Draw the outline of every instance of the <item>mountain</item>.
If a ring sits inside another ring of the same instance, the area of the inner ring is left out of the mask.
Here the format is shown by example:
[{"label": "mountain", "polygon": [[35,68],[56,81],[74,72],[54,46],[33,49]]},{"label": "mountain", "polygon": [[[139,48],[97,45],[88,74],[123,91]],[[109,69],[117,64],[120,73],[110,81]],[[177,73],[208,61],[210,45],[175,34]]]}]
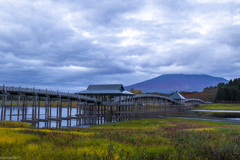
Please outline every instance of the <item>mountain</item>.
[{"label": "mountain", "polygon": [[204,88],[212,86],[217,86],[219,82],[220,83],[222,82],[226,83],[229,81],[223,78],[215,77],[213,77],[208,75],[186,74],[165,74],[167,75],[162,75],[158,77],[142,82],[128,86],[125,87],[126,90],[130,91],[131,88],[134,88],[136,90],[142,90],[144,93],[149,92],[170,93],[177,91],[187,91],[192,92],[190,91],[195,91],[202,92]]}]

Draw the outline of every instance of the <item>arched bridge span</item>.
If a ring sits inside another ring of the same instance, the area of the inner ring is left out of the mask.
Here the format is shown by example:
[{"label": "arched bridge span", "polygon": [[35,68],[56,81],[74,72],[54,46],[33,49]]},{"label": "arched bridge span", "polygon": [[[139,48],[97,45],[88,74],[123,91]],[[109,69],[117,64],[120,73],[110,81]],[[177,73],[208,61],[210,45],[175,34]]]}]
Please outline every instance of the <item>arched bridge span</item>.
[{"label": "arched bridge span", "polygon": [[36,127],[41,127],[39,123],[45,123],[44,127],[52,127],[52,123],[56,124],[56,127],[63,127],[62,123],[65,122],[67,127],[72,126],[72,121],[76,122],[76,125],[101,124],[111,122],[121,121],[135,119],[161,116],[170,114],[175,115],[192,107],[197,104],[207,104],[203,101],[198,99],[186,99],[184,103],[172,99],[168,97],[157,95],[148,94],[129,96],[116,96],[112,100],[110,97],[102,96],[98,96],[90,97],[63,92],[31,88],[27,88],[8,86],[2,85],[4,86],[0,86],[0,120],[21,121],[31,123]]}]

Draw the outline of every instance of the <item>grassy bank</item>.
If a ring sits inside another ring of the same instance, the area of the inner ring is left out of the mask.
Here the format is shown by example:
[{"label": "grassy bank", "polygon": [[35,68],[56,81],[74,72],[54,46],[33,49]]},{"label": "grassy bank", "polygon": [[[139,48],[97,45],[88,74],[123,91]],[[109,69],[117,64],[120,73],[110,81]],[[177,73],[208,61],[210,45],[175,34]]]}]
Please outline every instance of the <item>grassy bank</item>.
[{"label": "grassy bank", "polygon": [[13,122],[0,122],[0,153],[1,157],[10,157],[14,156],[23,159],[239,159],[240,147],[240,140],[239,138],[240,130],[239,126],[222,123],[194,120],[167,118],[162,119],[148,119],[127,121],[96,126],[88,128],[62,129],[32,129],[28,124]]},{"label": "grassy bank", "polygon": [[192,108],[192,110],[199,110],[197,109],[202,110],[240,110],[240,104],[222,104],[218,103],[216,104],[212,104],[204,105]]}]

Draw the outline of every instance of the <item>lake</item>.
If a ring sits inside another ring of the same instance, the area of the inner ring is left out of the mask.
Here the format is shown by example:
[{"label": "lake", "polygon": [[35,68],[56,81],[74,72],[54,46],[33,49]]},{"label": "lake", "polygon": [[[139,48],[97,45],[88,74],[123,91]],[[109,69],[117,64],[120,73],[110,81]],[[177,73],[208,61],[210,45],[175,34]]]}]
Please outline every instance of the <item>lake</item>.
[{"label": "lake", "polygon": [[[175,114],[174,116],[186,116],[190,117],[213,118],[221,118],[227,120],[235,121],[240,123],[240,111],[234,110],[189,110],[187,111],[181,112],[177,112],[177,115]],[[22,107],[14,107],[13,105],[12,110],[12,119],[13,121],[17,121],[17,117],[18,109],[20,114],[19,118],[21,121],[22,117]],[[76,119],[71,119],[71,127],[87,127],[91,125],[76,125]],[[32,117],[32,107],[26,107],[27,111],[27,119],[29,119],[29,121]],[[44,119],[45,117],[45,107],[40,107],[40,119]],[[51,111],[52,114],[51,117],[56,119],[57,109],[56,107],[51,107],[52,110]],[[7,107],[6,110],[6,120],[10,120],[10,107]],[[62,117],[67,117],[67,108],[62,108]],[[72,108],[71,116],[73,116],[74,117],[77,111],[77,108]],[[62,120],[62,128],[67,127],[67,120]],[[45,127],[45,122],[39,122],[39,126],[40,128]],[[51,123],[51,127],[56,127],[56,121],[52,120]],[[2,109],[2,108],[0,105],[0,114]],[[162,116],[164,116],[166,114],[163,112]],[[83,110],[81,110],[82,115],[83,114]],[[102,120],[104,123],[104,116]],[[83,122],[81,119],[81,124],[83,124]],[[170,115],[167,116],[171,116],[171,113]]]},{"label": "lake", "polygon": [[[14,107],[13,105],[12,110],[12,121],[17,121],[17,117],[18,111],[19,109],[19,120],[23,119],[22,118],[22,111],[23,107]],[[27,111],[27,121],[28,119],[31,120],[32,118],[32,107],[26,107]],[[57,112],[57,108],[55,107],[51,107],[51,118],[56,118]],[[40,119],[44,119],[45,117],[45,107],[40,107]],[[74,127],[74,126],[79,127],[86,127],[90,125],[86,125],[76,126],[76,119],[71,119],[71,126]],[[10,120],[10,107],[7,107],[6,110],[6,120]],[[67,108],[62,108],[62,117],[67,117]],[[76,111],[77,113],[77,108],[72,108],[71,116],[75,117]],[[67,120],[62,120],[62,128],[67,127]],[[40,128],[45,127],[45,122],[39,122],[39,126]],[[56,127],[56,121],[52,120],[51,123],[51,127]],[[0,105],[0,114],[1,112],[2,108]],[[81,111],[82,115],[84,113],[82,109]],[[38,106],[37,108],[37,114],[38,112]],[[104,119],[103,117],[103,121],[104,123]],[[82,121],[81,119],[81,123],[82,125]]]}]

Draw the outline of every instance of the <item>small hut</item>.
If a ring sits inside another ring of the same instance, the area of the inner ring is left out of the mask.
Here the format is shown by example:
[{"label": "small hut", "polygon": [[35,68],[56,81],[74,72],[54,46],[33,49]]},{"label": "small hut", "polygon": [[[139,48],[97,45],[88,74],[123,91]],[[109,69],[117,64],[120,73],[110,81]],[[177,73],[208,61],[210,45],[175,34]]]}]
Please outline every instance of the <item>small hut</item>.
[{"label": "small hut", "polygon": [[182,103],[186,102],[185,101],[185,98],[179,93],[176,91],[174,94],[169,97],[170,98],[176,101],[178,101]]}]

